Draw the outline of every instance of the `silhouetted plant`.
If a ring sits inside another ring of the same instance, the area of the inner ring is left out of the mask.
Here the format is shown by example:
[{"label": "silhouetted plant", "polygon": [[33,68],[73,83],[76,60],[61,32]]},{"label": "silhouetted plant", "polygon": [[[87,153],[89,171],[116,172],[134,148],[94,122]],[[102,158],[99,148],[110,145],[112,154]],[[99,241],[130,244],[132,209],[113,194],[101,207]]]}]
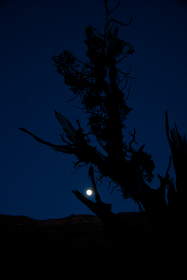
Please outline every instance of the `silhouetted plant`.
[{"label": "silhouetted plant", "polygon": [[[54,63],[59,74],[64,78],[64,82],[80,100],[83,110],[88,114],[88,131],[82,128],[80,121],[78,121],[75,127],[63,114],[55,111],[55,117],[60,124],[63,130],[63,134],[61,135],[62,145],[58,145],[45,141],[26,129],[21,128],[22,131],[30,135],[37,141],[50,147],[59,152],[70,154],[74,155],[77,159],[76,165],[83,163],[87,164],[89,168],[89,173],[95,192],[95,201],[90,200],[77,190],[73,191],[77,198],[85,204],[97,215],[103,218],[112,215],[111,209],[111,205],[107,204],[102,201],[96,186],[97,182],[94,173],[95,168],[102,178],[108,177],[121,192],[124,198],[131,198],[140,205],[141,210],[153,214],[167,213],[172,209],[179,209],[185,192],[186,180],[186,173],[187,143],[186,138],[180,135],[177,128],[170,129],[167,114],[165,116],[166,131],[171,151],[171,156],[168,168],[164,176],[158,175],[160,181],[160,185],[156,190],[151,187],[155,165],[151,155],[145,151],[145,145],[138,145],[136,138],[136,131],[128,135],[125,123],[132,109],[128,105],[128,99],[129,91],[128,82],[134,78],[125,68],[128,57],[134,54],[135,50],[131,43],[120,38],[119,33],[119,28],[126,27],[132,22],[126,23],[122,22],[113,17],[113,12],[119,7],[119,0],[114,7],[110,7],[109,0],[104,1],[105,13],[105,25],[103,33],[99,33],[94,27],[90,26],[86,27],[85,32],[85,40],[87,61],[82,61],[74,56],[71,52],[66,50],[53,58]],[[170,177],[169,172],[172,161],[176,174],[176,182]],[[100,150],[93,143],[90,136],[94,136],[101,148]]]}]

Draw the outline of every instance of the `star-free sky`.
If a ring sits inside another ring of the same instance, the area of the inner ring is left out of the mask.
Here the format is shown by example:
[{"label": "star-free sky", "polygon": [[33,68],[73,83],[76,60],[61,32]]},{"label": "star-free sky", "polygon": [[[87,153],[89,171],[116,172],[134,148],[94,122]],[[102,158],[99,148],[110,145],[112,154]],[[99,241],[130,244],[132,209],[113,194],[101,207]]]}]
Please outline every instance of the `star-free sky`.
[{"label": "star-free sky", "polygon": [[[72,162],[76,159],[71,156],[55,152],[47,147],[35,142],[32,138],[17,129],[24,126],[45,139],[60,144],[59,134],[60,128],[54,116],[54,110],[60,111],[71,120],[84,119],[78,100],[70,102],[72,95],[69,89],[64,85],[62,77],[57,73],[50,57],[58,54],[65,49],[70,50],[79,57],[84,58],[84,29],[86,25],[92,24],[102,31],[103,25],[103,7],[102,0],[0,0],[0,156],[0,214],[24,215],[39,219],[56,218],[67,216],[73,214],[92,213],[73,196],[71,189],[85,190],[91,184],[85,168],[81,169],[74,169]],[[167,109],[172,125],[175,121],[183,133],[187,133],[187,40],[187,7],[185,1],[167,0],[121,0],[121,6],[116,14],[119,19],[126,21],[133,15],[133,21],[130,27],[121,31],[123,38],[130,41],[134,45],[136,52],[129,62],[136,80],[133,85],[132,93],[129,99],[129,105],[135,109],[129,116],[128,126],[137,130],[138,140],[142,143],[146,143],[147,150],[153,155],[156,165],[155,175],[159,173],[163,174],[168,164],[169,149],[164,131],[163,114]],[[130,200],[123,201],[119,192],[110,193],[105,184],[100,186],[104,201],[113,203],[113,211],[137,211],[136,205]],[[154,180],[153,187],[157,187],[158,181]]]}]

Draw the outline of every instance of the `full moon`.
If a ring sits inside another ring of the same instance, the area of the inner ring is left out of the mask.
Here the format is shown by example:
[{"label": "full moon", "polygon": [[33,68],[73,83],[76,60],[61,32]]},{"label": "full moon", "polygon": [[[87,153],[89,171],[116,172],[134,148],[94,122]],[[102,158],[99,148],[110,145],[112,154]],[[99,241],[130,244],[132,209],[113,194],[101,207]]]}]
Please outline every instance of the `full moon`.
[{"label": "full moon", "polygon": [[87,189],[86,192],[87,197],[88,196],[92,196],[93,194],[93,190],[91,189]]}]

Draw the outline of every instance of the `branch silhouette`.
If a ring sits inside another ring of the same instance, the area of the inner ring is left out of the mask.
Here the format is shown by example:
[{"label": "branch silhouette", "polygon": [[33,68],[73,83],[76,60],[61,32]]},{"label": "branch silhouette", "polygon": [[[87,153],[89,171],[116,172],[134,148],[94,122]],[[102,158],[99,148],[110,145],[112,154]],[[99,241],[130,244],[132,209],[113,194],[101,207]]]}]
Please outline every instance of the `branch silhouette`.
[{"label": "branch silhouette", "polygon": [[[94,170],[98,172],[101,177],[106,178],[113,182],[124,198],[132,198],[139,206],[141,210],[149,214],[154,219],[165,222],[173,217],[173,213],[182,212],[186,207],[186,192],[187,178],[186,174],[187,144],[187,140],[185,136],[181,136],[177,127],[169,128],[168,112],[165,113],[165,130],[171,153],[167,170],[163,176],[158,174],[160,184],[157,189],[150,186],[154,177],[155,164],[151,155],[145,149],[145,145],[137,142],[135,129],[128,136],[126,122],[130,113],[134,110],[128,105],[127,90],[122,91],[124,80],[128,82],[132,76],[125,68],[127,58],[135,53],[135,49],[131,43],[120,38],[119,33],[119,28],[125,28],[130,24],[125,24],[113,17],[113,13],[119,6],[120,1],[117,1],[113,8],[109,8],[109,1],[104,0],[105,14],[105,26],[103,34],[99,33],[93,26],[87,26],[85,29],[86,62],[82,61],[69,51],[65,50],[52,58],[57,71],[63,78],[65,84],[81,102],[83,110],[87,115],[87,131],[83,129],[78,119],[75,127],[63,114],[55,111],[55,117],[59,123],[63,131],[61,135],[62,145],[53,144],[40,138],[25,128],[20,128],[21,131],[31,136],[38,142],[48,146],[56,151],[74,155],[77,159],[77,164],[82,163],[87,164],[89,168],[88,173],[95,192],[95,202],[88,199],[78,190],[73,191],[74,195],[92,211],[98,216],[103,219],[112,215],[111,205],[103,202],[98,190]],[[170,172],[172,164],[176,175],[176,181],[171,177]],[[91,136],[94,136],[97,142],[98,148],[92,143]],[[122,65],[124,69],[121,70]]]}]

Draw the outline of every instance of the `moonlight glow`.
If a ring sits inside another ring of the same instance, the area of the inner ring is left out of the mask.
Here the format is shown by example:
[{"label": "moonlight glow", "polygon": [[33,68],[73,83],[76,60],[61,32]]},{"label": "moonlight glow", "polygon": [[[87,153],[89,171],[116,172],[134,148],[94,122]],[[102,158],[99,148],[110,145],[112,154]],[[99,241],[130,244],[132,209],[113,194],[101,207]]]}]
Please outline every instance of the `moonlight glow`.
[{"label": "moonlight glow", "polygon": [[86,192],[87,197],[88,196],[92,196],[94,192],[93,191],[92,189],[87,189]]}]

